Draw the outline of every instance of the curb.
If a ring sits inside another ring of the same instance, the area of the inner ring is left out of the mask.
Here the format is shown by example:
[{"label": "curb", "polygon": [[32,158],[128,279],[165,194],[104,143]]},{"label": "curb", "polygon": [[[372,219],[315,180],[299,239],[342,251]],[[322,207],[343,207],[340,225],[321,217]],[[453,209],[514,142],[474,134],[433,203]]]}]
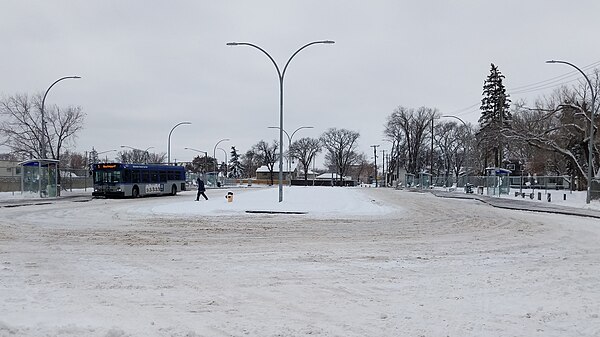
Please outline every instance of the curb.
[{"label": "curb", "polygon": [[595,218],[600,219],[600,211],[588,209],[582,209],[573,207],[554,205],[539,204],[532,202],[499,198],[484,196],[473,194],[459,194],[450,192],[436,191],[430,191],[434,196],[443,198],[466,199],[477,200],[494,207],[515,210],[546,213],[568,215]]},{"label": "curb", "polygon": [[81,202],[91,201],[93,197],[87,195],[79,194],[74,195],[70,195],[50,198],[42,198],[20,199],[9,199],[0,201],[0,208],[11,208],[24,206],[43,205],[52,204],[56,202],[64,201]]}]

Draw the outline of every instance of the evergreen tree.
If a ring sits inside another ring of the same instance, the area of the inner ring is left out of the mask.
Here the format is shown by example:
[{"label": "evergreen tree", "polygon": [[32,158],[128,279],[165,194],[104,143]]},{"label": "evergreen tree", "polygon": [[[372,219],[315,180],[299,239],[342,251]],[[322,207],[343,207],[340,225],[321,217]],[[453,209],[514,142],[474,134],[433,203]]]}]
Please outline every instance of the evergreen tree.
[{"label": "evergreen tree", "polygon": [[232,178],[238,179],[243,177],[244,172],[242,163],[240,161],[240,157],[234,145],[231,148],[231,158],[229,162],[230,163],[229,170],[229,176]]},{"label": "evergreen tree", "polygon": [[512,119],[510,111],[510,100],[503,83],[504,77],[495,65],[491,63],[491,69],[490,74],[484,82],[482,103],[480,108],[482,112],[480,119],[479,117],[480,130],[477,135],[479,143],[483,150],[484,156],[484,164],[486,167],[491,154],[495,166],[500,168],[504,159],[504,152],[506,145],[502,131],[510,128]]}]

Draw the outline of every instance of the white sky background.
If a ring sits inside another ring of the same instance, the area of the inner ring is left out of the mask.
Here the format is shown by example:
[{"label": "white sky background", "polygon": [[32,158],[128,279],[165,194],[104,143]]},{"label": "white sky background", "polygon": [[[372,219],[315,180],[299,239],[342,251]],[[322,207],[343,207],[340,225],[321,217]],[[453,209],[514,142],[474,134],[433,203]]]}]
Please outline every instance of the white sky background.
[{"label": "white sky background", "polygon": [[[132,1],[3,1],[0,5],[0,39],[3,49],[0,65],[0,95],[43,93],[52,82],[63,76],[78,75],[83,79],[62,81],[51,89],[46,105],[81,105],[87,115],[84,129],[73,148],[78,151],[119,149],[124,145],[166,153],[169,130],[178,122],[189,121],[194,124],[179,126],[171,136],[171,160],[188,161],[197,154],[183,148],[191,147],[212,153],[216,143],[225,137],[232,140],[218,145],[228,151],[233,144],[242,153],[261,139],[271,141],[278,138],[278,131],[266,127],[279,125],[278,81],[274,67],[265,55],[250,47],[224,45],[229,41],[250,42],[259,45],[271,54],[281,67],[298,47],[315,40],[332,39],[336,44],[310,46],[295,57],[286,72],[284,128],[290,133],[300,126],[315,126],[295,133],[294,140],[307,136],[317,137],[330,126],[360,131],[359,148],[372,158],[372,144],[381,144],[380,149],[389,150],[390,144],[382,141],[383,124],[397,106],[438,108],[442,114],[453,114],[473,123],[477,122],[483,82],[493,61],[506,77],[505,84],[509,89],[547,80],[574,70],[564,65],[546,65],[545,59],[563,59],[583,67],[600,60],[600,47],[594,41],[600,2],[591,0],[568,3],[564,1],[348,1],[178,1],[160,2]],[[513,102],[522,98],[530,101],[553,90],[548,89],[512,95]],[[217,150],[217,159],[224,160],[223,151]]]}]

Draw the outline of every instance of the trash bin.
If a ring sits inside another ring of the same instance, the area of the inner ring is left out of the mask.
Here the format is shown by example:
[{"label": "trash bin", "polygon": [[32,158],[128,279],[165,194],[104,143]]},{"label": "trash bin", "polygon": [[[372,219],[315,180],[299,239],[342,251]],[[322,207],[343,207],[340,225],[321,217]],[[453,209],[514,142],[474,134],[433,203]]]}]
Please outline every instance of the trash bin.
[{"label": "trash bin", "polygon": [[468,182],[465,186],[465,192],[468,194],[472,194],[473,192],[473,185],[469,183]]},{"label": "trash bin", "polygon": [[228,191],[225,197],[229,203],[233,202],[233,193],[232,191]]},{"label": "trash bin", "polygon": [[483,195],[484,191],[484,187],[482,186],[478,186],[477,191],[478,189],[478,194]]}]

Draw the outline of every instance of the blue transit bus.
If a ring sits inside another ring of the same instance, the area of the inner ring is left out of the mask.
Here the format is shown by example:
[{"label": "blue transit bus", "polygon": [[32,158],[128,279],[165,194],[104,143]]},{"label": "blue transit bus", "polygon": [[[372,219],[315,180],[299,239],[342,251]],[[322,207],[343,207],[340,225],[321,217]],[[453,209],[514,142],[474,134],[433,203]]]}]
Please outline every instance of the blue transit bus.
[{"label": "blue transit bus", "polygon": [[94,184],[93,196],[114,197],[136,197],[148,195],[165,195],[163,194],[175,195],[177,192],[185,190],[186,184],[185,169],[181,166],[150,164],[97,163],[99,164],[93,164],[92,169]]}]

